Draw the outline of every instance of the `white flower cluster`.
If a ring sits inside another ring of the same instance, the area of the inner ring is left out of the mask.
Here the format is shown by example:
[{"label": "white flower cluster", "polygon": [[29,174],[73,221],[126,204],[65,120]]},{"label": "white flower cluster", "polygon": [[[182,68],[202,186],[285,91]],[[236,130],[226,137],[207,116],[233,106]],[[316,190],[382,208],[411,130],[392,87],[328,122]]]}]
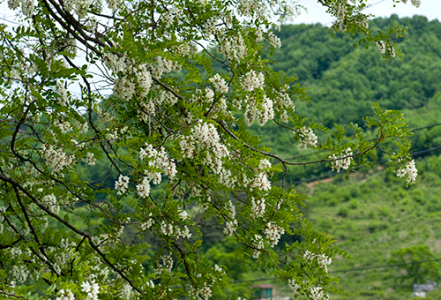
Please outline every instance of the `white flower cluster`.
[{"label": "white flower cluster", "polygon": [[92,166],[95,165],[96,161],[96,158],[94,157],[94,153],[88,152],[86,156],[85,161],[88,165]]},{"label": "white flower cluster", "polygon": [[257,75],[254,70],[250,70],[243,78],[242,76],[242,87],[244,91],[250,92],[256,89],[263,89],[264,82],[265,78],[263,73],[259,72]]},{"label": "white flower cluster", "polygon": [[179,9],[175,7],[171,7],[168,11],[163,14],[162,17],[166,29],[170,27],[177,19],[178,21],[181,14],[182,14],[182,10]]},{"label": "white flower cluster", "polygon": [[389,52],[391,57],[395,57],[396,56],[394,47],[391,45],[389,47]]},{"label": "white flower cluster", "polygon": [[233,176],[230,170],[223,168],[219,174],[219,182],[223,184],[226,187],[230,189],[234,189],[234,187],[237,182]]},{"label": "white flower cluster", "polygon": [[214,88],[215,91],[221,94],[224,94],[228,92],[228,87],[226,81],[218,74],[215,75],[215,76],[209,79],[210,82]]},{"label": "white flower cluster", "polygon": [[241,15],[246,17],[251,16],[255,13],[256,14],[258,18],[264,15],[264,10],[261,2],[259,1],[245,0],[241,0],[238,4],[239,8],[239,12]]},{"label": "white flower cluster", "polygon": [[312,300],[320,300],[328,298],[327,295],[325,298],[325,295],[323,291],[322,287],[318,286],[312,286],[309,288],[309,292]]},{"label": "white flower cluster", "polygon": [[81,19],[85,17],[86,17],[87,14],[90,6],[91,4],[91,0],[77,0],[76,5],[76,12],[79,18]]},{"label": "white flower cluster", "polygon": [[29,270],[24,266],[22,266],[14,265],[11,272],[13,277],[15,277],[18,282],[24,283],[27,279],[29,276]]},{"label": "white flower cluster", "polygon": [[27,17],[32,17],[33,12],[35,7],[33,0],[24,0],[22,3],[22,13]]},{"label": "white flower cluster", "polygon": [[258,124],[261,126],[265,125],[268,121],[274,119],[274,115],[273,102],[272,100],[265,96],[264,95],[264,99],[261,105],[262,106],[262,110],[257,113],[258,120]]},{"label": "white flower cluster", "polygon": [[336,1],[332,7],[332,9],[334,14],[337,18],[340,23],[344,23],[346,10],[346,4],[347,3],[343,2]]},{"label": "white flower cluster", "polygon": [[54,300],[75,300],[75,297],[73,293],[68,289],[66,290],[63,289],[59,291],[61,295]]},{"label": "white flower cluster", "polygon": [[247,51],[243,37],[239,34],[238,36],[234,37],[227,38],[223,40],[222,44],[219,45],[217,49],[218,53],[223,54],[226,59],[230,62],[237,62],[237,63],[244,59],[247,54]]},{"label": "white flower cluster", "polygon": [[135,93],[136,87],[134,82],[133,79],[127,76],[122,77],[118,78],[115,81],[115,85],[113,89],[113,92],[115,96],[121,98],[126,101],[130,100],[134,95]]},{"label": "white flower cluster", "polygon": [[265,210],[266,205],[265,204],[265,200],[262,198],[255,201],[255,200],[253,197],[251,200],[252,207],[251,205],[252,218],[254,219],[263,217]]},{"label": "white flower cluster", "polygon": [[230,218],[230,220],[226,222],[226,227],[224,230],[224,234],[227,235],[231,235],[235,232],[238,225],[236,218],[235,220],[236,214],[236,209],[232,201],[230,199],[227,203],[226,208],[228,212],[228,214],[227,214]]},{"label": "white flower cluster", "polygon": [[148,163],[149,167],[154,168],[155,172],[147,169],[145,171],[146,177],[142,180],[141,184],[137,186],[138,190],[138,194],[142,197],[147,197],[150,190],[149,181],[152,180],[155,185],[159,184],[162,180],[161,173],[156,171],[158,169],[162,170],[170,179],[173,179],[177,173],[176,166],[172,159],[170,159],[164,147],[162,146],[157,150],[150,144],[146,143],[144,147],[140,149],[139,157],[141,161],[142,160],[149,159]]},{"label": "white flower cluster", "polygon": [[156,272],[158,275],[163,274],[161,273],[165,271],[167,272],[171,272],[173,267],[173,259],[171,254],[165,254],[161,256],[162,264],[162,265],[158,263],[158,269],[157,267]]},{"label": "white flower cluster", "polygon": [[192,158],[206,150],[205,157],[202,161],[202,164],[209,166],[218,175],[222,172],[223,166],[222,158],[229,156],[229,152],[226,146],[221,143],[219,135],[215,127],[212,123],[206,123],[201,120],[191,129],[191,135],[187,136],[184,136],[180,142],[180,146],[184,156],[191,159]]},{"label": "white flower cluster", "polygon": [[416,179],[418,174],[417,175],[418,170],[416,168],[414,160],[409,161],[404,168],[398,170],[397,172],[397,176],[400,177],[407,177],[407,183],[412,184],[410,183],[415,183]]},{"label": "white flower cluster", "polygon": [[338,174],[339,173],[341,168],[347,170],[349,167],[351,163],[352,159],[352,152],[351,148],[349,148],[345,149],[338,158],[334,153],[332,156],[329,156],[329,159],[333,159],[332,164],[332,170],[336,169]]},{"label": "white flower cluster", "polygon": [[258,174],[258,175],[251,184],[250,187],[253,188],[258,188],[258,190],[265,191],[269,191],[271,188],[271,184],[267,177],[267,174],[263,172],[262,172]]},{"label": "white flower cluster", "polygon": [[50,211],[56,214],[59,213],[60,209],[60,207],[56,197],[54,194],[50,194],[52,195],[47,195],[42,198],[42,203],[49,208]]},{"label": "white flower cluster", "polygon": [[106,0],[107,6],[111,9],[113,14],[117,11],[119,3],[119,0]]},{"label": "white flower cluster", "polygon": [[332,262],[332,258],[327,257],[325,254],[316,254],[306,250],[303,256],[307,261],[311,261],[314,259],[316,259],[320,267],[324,269],[327,274],[328,272],[328,267]]},{"label": "white flower cluster", "polygon": [[360,20],[359,23],[360,25],[366,29],[369,29],[369,24],[367,19],[364,18]]},{"label": "white flower cluster", "polygon": [[[119,97],[127,101],[131,99],[135,94],[141,99],[147,96],[149,92],[151,87],[152,81],[151,75],[146,65],[145,64],[139,66],[135,71],[134,76],[129,75],[122,77],[117,78],[115,81],[115,85],[113,91],[116,97]],[[139,87],[137,90],[135,83],[134,77],[137,78]]]},{"label": "white flower cluster", "polygon": [[146,198],[149,196],[150,192],[150,180],[148,177],[144,177],[141,182],[141,183],[136,186],[138,195],[142,198]]},{"label": "white flower cluster", "polygon": [[253,244],[252,244],[255,249],[253,249],[253,253],[252,256],[257,259],[260,255],[261,251],[258,250],[265,248],[264,247],[264,242],[263,238],[259,235],[255,235],[254,239],[253,240]]},{"label": "white flower cluster", "polygon": [[22,1],[20,0],[8,0],[8,5],[9,9],[13,10],[17,9],[20,5]]},{"label": "white flower cluster", "polygon": [[[411,4],[416,7],[418,8],[421,4],[421,0],[411,0]],[[400,0],[404,3],[407,3],[407,0]]]},{"label": "white flower cluster", "polygon": [[98,300],[99,289],[99,285],[93,281],[91,282],[86,281],[81,284],[82,290],[83,292],[87,293],[87,298],[84,300]]},{"label": "white flower cluster", "polygon": [[138,84],[141,89],[141,91],[139,91],[139,96],[141,99],[147,96],[147,95],[150,90],[152,82],[152,78],[150,73],[148,70],[146,65],[144,64],[139,67],[137,72],[136,73],[137,80]]},{"label": "white flower cluster", "polygon": [[93,33],[95,33],[96,32],[98,28],[98,24],[97,20],[93,17],[89,17],[84,25],[85,29],[90,32]]},{"label": "white flower cluster", "polygon": [[125,71],[126,65],[125,61],[125,57],[116,55],[117,54],[109,53],[105,53],[103,57],[103,61],[106,67],[115,75],[119,72],[121,72]]},{"label": "white flower cluster", "polygon": [[172,61],[167,59],[160,56],[156,56],[155,59],[156,64],[153,68],[152,74],[157,78],[161,78],[164,73],[169,73],[173,71],[175,72],[179,72],[181,71],[181,67],[177,61]]},{"label": "white flower cluster", "polygon": [[133,290],[129,283],[125,283],[127,284],[124,284],[121,290],[121,298],[125,300],[130,300],[132,296]]},{"label": "white flower cluster", "polygon": [[276,48],[280,48],[281,46],[281,40],[276,36],[275,36],[273,32],[269,32],[268,35],[269,42],[272,47]]},{"label": "white flower cluster", "polygon": [[299,141],[298,148],[299,150],[303,150],[307,149],[307,145],[310,144],[312,148],[316,148],[317,146],[317,136],[313,133],[312,129],[307,127],[302,127],[304,128],[299,129],[298,133]]},{"label": "white flower cluster", "polygon": [[127,191],[129,182],[129,177],[121,174],[118,179],[119,180],[115,182],[115,189],[117,190],[117,194],[119,195],[123,195]]},{"label": "white flower cluster", "polygon": [[211,286],[206,283],[208,282],[204,282],[203,286],[197,289],[196,290],[193,286],[190,292],[190,297],[191,295],[192,299],[209,299],[212,295]]},{"label": "white flower cluster", "polygon": [[386,51],[386,43],[384,41],[380,40],[381,41],[376,42],[376,44],[380,52],[380,53],[384,54]]},{"label": "white flower cluster", "polygon": [[65,106],[67,103],[67,92],[64,86],[63,82],[59,81],[57,81],[56,86],[56,92],[62,97],[57,97],[57,99],[60,105]]},{"label": "white flower cluster", "polygon": [[271,168],[272,166],[271,162],[267,159],[265,159],[267,158],[260,160],[258,168],[260,171],[265,170],[267,170]]},{"label": "white flower cluster", "polygon": [[297,294],[300,288],[300,286],[296,281],[294,278],[292,278],[288,280],[288,284],[294,294]]},{"label": "white flower cluster", "polygon": [[288,122],[288,115],[286,110],[289,109],[293,111],[294,113],[295,109],[295,106],[291,98],[287,92],[290,87],[285,85],[285,89],[282,91],[276,91],[274,92],[278,95],[274,99],[277,105],[276,106],[278,109],[281,115],[280,117],[283,122]]},{"label": "white flower cluster", "polygon": [[142,230],[145,231],[149,229],[154,223],[154,220],[150,217],[152,217],[152,213],[149,213],[149,219],[146,221],[140,224]]},{"label": "white flower cluster", "polygon": [[268,222],[267,225],[266,230],[265,228],[264,233],[269,242],[271,247],[273,247],[278,244],[279,241],[281,237],[285,232],[285,230],[280,226],[272,222]]},{"label": "white flower cluster", "polygon": [[225,235],[231,235],[235,232],[238,225],[238,224],[236,219],[232,219],[234,220],[228,221],[226,222],[226,226],[223,232],[224,232]]},{"label": "white flower cluster", "polygon": [[188,227],[189,226],[184,225],[182,230],[178,227],[176,227],[176,239],[179,239],[181,237],[185,239],[190,239],[192,235]]},{"label": "white flower cluster", "polygon": [[75,162],[75,158],[74,155],[68,155],[61,149],[54,149],[53,145],[46,146],[48,145],[43,145],[44,156],[46,161],[46,163],[49,167],[53,168],[53,173],[59,173],[60,176],[64,177],[64,174],[60,173],[63,168],[68,166],[72,166]]},{"label": "white flower cluster", "polygon": [[[244,100],[240,101],[236,101],[233,103],[238,109],[242,110],[242,101],[245,106],[244,118],[247,125],[251,126],[258,117],[258,124],[261,126],[265,125],[268,121],[274,119],[274,102],[264,94],[263,100],[260,104],[260,108],[258,108],[259,105],[254,97],[250,95],[246,95]],[[280,111],[279,104],[281,103],[277,103],[278,108]],[[279,99],[275,100],[279,102]]]},{"label": "white flower cluster", "polygon": [[60,122],[57,119],[54,123],[54,125],[58,127],[62,133],[67,133],[73,130],[72,126],[71,125],[68,121]]},{"label": "white flower cluster", "polygon": [[167,223],[164,221],[161,222],[161,228],[160,226],[161,233],[167,236],[172,236],[174,231],[174,228],[172,224]]},{"label": "white flower cluster", "polygon": [[223,272],[223,269],[216,264],[215,263],[214,270],[217,272]]},{"label": "white flower cluster", "polygon": [[177,103],[178,99],[172,93],[168,91],[161,90],[159,93],[158,104],[159,105],[164,104],[162,103],[172,106]]}]

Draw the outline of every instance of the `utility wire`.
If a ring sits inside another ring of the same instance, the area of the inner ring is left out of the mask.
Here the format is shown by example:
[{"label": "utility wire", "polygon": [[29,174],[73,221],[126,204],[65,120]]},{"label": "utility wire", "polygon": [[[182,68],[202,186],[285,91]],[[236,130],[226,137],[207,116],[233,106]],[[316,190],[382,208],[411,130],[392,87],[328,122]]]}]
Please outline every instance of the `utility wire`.
[{"label": "utility wire", "polygon": [[[410,265],[421,264],[425,263],[441,261],[441,257],[437,259],[429,260],[417,261],[405,263],[392,264],[376,266],[368,266],[359,268],[345,269],[337,270],[328,272],[331,274],[336,273],[344,273],[360,271],[376,269],[392,268],[401,266]],[[235,281],[231,284],[237,284],[251,282],[269,281],[273,281],[280,280],[277,278],[259,278],[261,279]]]},{"label": "utility wire", "polygon": [[[292,184],[296,185],[299,184],[306,182],[316,181],[317,180],[324,179],[336,176],[337,175],[341,173],[334,172],[330,172],[319,176],[313,177],[292,182]],[[411,154],[412,157],[417,157],[430,152],[436,151],[441,149],[441,146],[437,146],[432,148],[426,149],[412,153]],[[375,165],[381,164],[387,161],[388,160],[382,160],[372,164]],[[365,167],[361,165],[356,167],[355,166],[354,170],[357,170],[363,167]]]},{"label": "utility wire", "polygon": [[[425,129],[434,127],[439,126],[441,125],[441,123],[436,123],[427,126],[419,127],[410,130],[413,132],[418,131]],[[312,152],[312,153],[301,155],[295,157],[287,158],[290,160],[295,160],[301,158],[312,156],[318,154],[317,152]]]}]

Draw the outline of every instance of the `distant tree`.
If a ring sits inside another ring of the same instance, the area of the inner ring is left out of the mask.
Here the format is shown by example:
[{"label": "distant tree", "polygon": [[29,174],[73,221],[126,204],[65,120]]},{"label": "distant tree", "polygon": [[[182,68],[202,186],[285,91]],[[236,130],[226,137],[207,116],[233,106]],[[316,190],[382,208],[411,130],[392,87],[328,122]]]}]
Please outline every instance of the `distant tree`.
[{"label": "distant tree", "polygon": [[[326,298],[334,278],[328,274],[328,266],[336,251],[329,236],[315,231],[298,210],[305,197],[286,185],[284,177],[288,168],[327,161],[337,172],[375,161],[375,148],[390,155],[391,168],[410,183],[416,179],[416,170],[409,156],[408,130],[401,113],[374,106],[375,116],[365,120],[376,134],[375,141],[367,139],[357,126],[350,126],[356,134],[348,137],[341,126],[333,132],[303,118],[294,108],[294,103],[306,98],[305,89],[289,78],[270,70],[262,54],[263,48],[271,55],[281,42],[270,28],[278,16],[279,23],[294,15],[299,7],[294,1],[154,0],[145,1],[101,0],[8,0],[9,9],[17,11],[17,18],[0,26],[0,162],[0,295],[10,298],[49,299],[209,299],[216,290],[229,287],[229,272],[226,266],[215,264],[200,250],[203,242],[202,230],[208,218],[238,245],[237,257],[254,269],[263,269],[271,275],[288,281],[293,293],[312,299]],[[362,35],[360,45],[377,45],[386,60],[400,53],[391,37],[404,33],[399,25],[386,32],[372,32],[368,27],[368,17],[363,11],[367,1],[319,0],[336,19],[333,30]],[[247,128],[256,121],[261,127],[271,121],[292,133],[293,141],[284,147],[312,148],[326,156],[318,161],[301,162],[288,160],[273,154]],[[300,236],[302,241],[278,246],[283,234]],[[220,74],[213,70],[212,61],[221,62],[225,72]],[[314,130],[321,130],[330,136],[325,140],[318,141]],[[98,165],[109,170],[92,171]],[[89,179],[82,172],[89,172],[95,176]],[[232,298],[244,297],[238,291]],[[281,174],[282,181],[278,182],[275,174]]]},{"label": "distant tree", "polygon": [[429,281],[438,280],[440,276],[440,270],[441,266],[438,261],[434,261],[437,257],[433,254],[428,246],[424,245],[420,245],[416,246],[412,246],[407,248],[402,248],[391,253],[391,257],[388,264],[397,265],[397,269],[405,271],[396,277],[402,282],[410,282],[410,284],[421,284],[426,283]]}]

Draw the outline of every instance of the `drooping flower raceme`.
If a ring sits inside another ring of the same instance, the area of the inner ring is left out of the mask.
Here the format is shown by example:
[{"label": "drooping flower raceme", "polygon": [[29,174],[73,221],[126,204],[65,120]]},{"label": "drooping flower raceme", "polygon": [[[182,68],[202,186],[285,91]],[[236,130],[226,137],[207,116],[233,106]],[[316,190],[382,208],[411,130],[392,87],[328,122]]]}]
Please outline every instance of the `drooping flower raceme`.
[{"label": "drooping flower raceme", "polygon": [[312,148],[316,148],[317,146],[317,137],[313,132],[311,128],[306,127],[302,127],[298,132],[299,142],[298,146],[299,150],[303,150],[307,149],[307,145],[309,144]]},{"label": "drooping flower raceme", "polygon": [[210,78],[210,82],[214,88],[215,91],[219,93],[224,94],[228,92],[228,87],[226,81],[218,74],[217,73],[214,77]]},{"label": "drooping flower raceme", "polygon": [[266,173],[262,172],[258,174],[258,175],[251,184],[250,187],[255,188],[256,188],[261,191],[268,191],[271,189],[271,185],[270,181],[269,181]]},{"label": "drooping flower raceme", "polygon": [[351,148],[349,148],[345,149],[338,158],[334,153],[332,156],[329,156],[329,159],[334,159],[334,161],[332,161],[332,170],[337,170],[337,173],[339,173],[341,168],[347,170],[349,167],[351,163],[352,159],[352,152]]},{"label": "drooping flower raceme", "polygon": [[87,293],[87,297],[86,300],[98,300],[99,289],[99,285],[93,281],[92,282],[86,281],[81,284],[82,290],[83,292]]},{"label": "drooping flower raceme", "polygon": [[177,172],[176,165],[172,159],[170,159],[164,147],[162,146],[157,150],[150,144],[146,143],[144,147],[140,149],[139,158],[141,161],[148,160],[148,166],[151,168],[147,168],[144,172],[149,180],[145,181],[145,177],[139,186],[139,188],[137,185],[138,193],[141,197],[146,197],[146,192],[150,190],[147,185],[151,179],[155,185],[161,183],[161,173],[157,172],[157,169],[160,169],[165,175],[169,176],[170,180],[174,178]]},{"label": "drooping flower raceme", "polygon": [[203,156],[202,164],[209,166],[217,175],[221,174],[223,170],[223,165],[222,158],[229,156],[229,152],[226,146],[221,143],[219,135],[215,127],[212,123],[202,122],[204,121],[200,120],[191,130],[191,135],[182,137],[180,144],[181,149],[185,157],[190,158],[194,158],[198,155]]},{"label": "drooping flower raceme", "polygon": [[376,43],[376,44],[380,52],[380,53],[384,54],[386,51],[386,45],[384,41],[381,40]]},{"label": "drooping flower raceme", "polygon": [[141,182],[136,186],[138,195],[142,198],[146,198],[149,196],[150,192],[150,178],[148,177],[144,177]]},{"label": "drooping flower raceme", "polygon": [[303,256],[304,257],[306,261],[311,261],[315,259],[316,259],[320,267],[324,269],[327,274],[328,272],[328,267],[332,262],[332,258],[328,257],[324,254],[316,254],[306,250]]},{"label": "drooping flower raceme", "polygon": [[263,216],[265,212],[265,201],[263,198],[255,200],[253,197],[251,200],[252,207],[251,208],[252,216],[254,219],[263,217]]},{"label": "drooping flower raceme", "polygon": [[117,194],[120,195],[122,195],[127,191],[129,182],[129,178],[128,176],[120,175],[118,179],[119,180],[115,182],[115,189],[117,190]]},{"label": "drooping flower raceme", "polygon": [[415,183],[418,173],[417,169],[416,168],[414,160],[410,160],[405,166],[405,167],[398,170],[397,171],[397,176],[400,177],[406,177],[407,181],[408,184]]},{"label": "drooping flower raceme", "polygon": [[250,92],[256,89],[262,89],[263,87],[265,78],[263,73],[258,73],[257,75],[254,70],[250,70],[242,79],[242,87],[244,91]]},{"label": "drooping flower raceme", "polygon": [[67,289],[67,290],[62,289],[61,291],[60,289],[60,296],[55,299],[58,300],[75,300],[75,296],[74,295],[71,291]]},{"label": "drooping flower raceme", "polygon": [[252,257],[257,259],[260,255],[261,251],[259,250],[264,248],[264,241],[261,235],[255,235],[254,239],[253,240],[253,244],[252,244],[255,249],[253,249]]},{"label": "drooping flower raceme", "polygon": [[273,247],[277,245],[281,237],[285,232],[285,231],[282,227],[278,225],[273,222],[269,222],[266,227],[264,231],[264,233],[266,236],[266,237],[270,244],[270,247]]},{"label": "drooping flower raceme", "polygon": [[60,176],[64,176],[61,172],[64,167],[68,167],[73,165],[75,160],[75,158],[73,155],[69,155],[65,153],[62,149],[57,149],[52,146],[53,145],[46,146],[48,145],[43,145],[44,156],[46,160],[46,164],[50,167],[53,168],[53,173],[56,173],[60,175]]},{"label": "drooping flower raceme", "polygon": [[226,39],[218,46],[217,51],[225,56],[225,57],[228,61],[232,62],[234,61],[239,62],[244,59],[247,53],[247,51],[243,37],[239,34],[238,36],[230,37]]},{"label": "drooping flower raceme", "polygon": [[258,124],[261,126],[265,125],[268,121],[274,119],[274,115],[273,102],[272,100],[265,96],[263,101],[261,105],[262,106],[262,110],[257,113],[258,119]]},{"label": "drooping flower raceme", "polygon": [[309,292],[312,300],[320,300],[324,299],[325,295],[321,286],[312,286],[309,288]]},{"label": "drooping flower raceme", "polygon": [[297,294],[300,288],[300,286],[296,281],[294,278],[292,278],[288,280],[288,284],[295,296],[296,293]]}]

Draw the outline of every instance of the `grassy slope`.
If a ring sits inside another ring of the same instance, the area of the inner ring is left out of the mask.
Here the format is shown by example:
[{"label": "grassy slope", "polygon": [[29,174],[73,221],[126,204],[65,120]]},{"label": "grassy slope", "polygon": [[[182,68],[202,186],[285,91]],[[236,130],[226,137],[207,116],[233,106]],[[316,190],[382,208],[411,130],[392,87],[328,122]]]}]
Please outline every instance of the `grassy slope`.
[{"label": "grassy slope", "polygon": [[[418,166],[422,173],[417,184],[407,188],[402,180],[396,179],[394,174],[387,172],[370,172],[374,174],[358,174],[345,181],[341,175],[334,178],[333,182],[304,186],[311,195],[305,213],[323,231],[332,234],[336,239],[339,246],[353,255],[352,260],[335,259],[332,265],[331,271],[387,265],[391,253],[395,250],[421,244],[429,246],[436,257],[441,257],[441,199],[441,181],[439,169],[435,166],[441,164],[441,156],[418,160]],[[340,287],[345,293],[341,295],[333,295],[332,299],[409,299],[411,295],[411,281],[401,285],[397,280],[401,271],[396,268],[386,268],[359,271],[334,273],[337,277],[341,278]],[[439,300],[435,293],[431,295]],[[440,278],[432,278],[436,281]]]}]

